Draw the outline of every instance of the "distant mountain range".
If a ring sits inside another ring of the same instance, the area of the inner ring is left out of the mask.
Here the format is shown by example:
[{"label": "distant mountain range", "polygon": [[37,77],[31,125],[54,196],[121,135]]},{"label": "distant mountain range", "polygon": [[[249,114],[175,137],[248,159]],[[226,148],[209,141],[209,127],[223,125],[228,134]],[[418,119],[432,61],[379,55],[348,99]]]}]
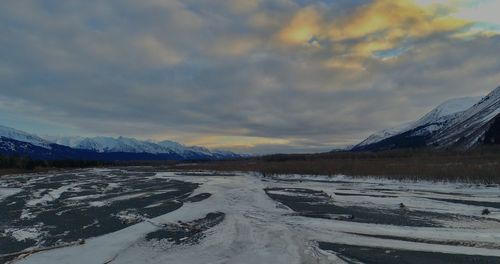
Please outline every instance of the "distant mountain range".
[{"label": "distant mountain range", "polygon": [[[342,151],[380,151],[398,149],[414,149],[418,148],[466,150],[482,145],[500,144],[500,86],[485,97],[476,97],[453,99],[443,103],[418,120],[398,127],[377,132],[358,144]],[[171,141],[163,141],[141,140],[123,137],[114,138],[110,137],[54,137],[48,136],[42,137],[11,128],[0,126],[0,154],[29,156],[35,159],[55,160],[60,159],[95,160],[207,160],[233,159],[240,158],[245,156],[228,151],[214,150],[196,146],[187,146]]]},{"label": "distant mountain range", "polygon": [[500,144],[500,87],[499,87],[483,98],[477,97],[453,99],[445,102],[418,120],[399,127],[385,130],[375,133],[360,143],[352,147],[351,151],[379,151],[396,149],[417,148],[445,149],[466,150],[482,145]]},{"label": "distant mountain range", "polygon": [[45,159],[49,160],[64,159],[97,160],[214,160],[239,158],[243,156],[229,151],[215,150],[210,150],[206,148],[195,146],[190,147],[171,141],[164,141],[156,142],[150,140],[146,141],[123,137],[114,138],[108,137],[95,137],[91,138],[77,137],[52,137],[50,136],[42,137],[22,131],[0,125],[0,153],[3,154],[29,156],[35,159]]}]

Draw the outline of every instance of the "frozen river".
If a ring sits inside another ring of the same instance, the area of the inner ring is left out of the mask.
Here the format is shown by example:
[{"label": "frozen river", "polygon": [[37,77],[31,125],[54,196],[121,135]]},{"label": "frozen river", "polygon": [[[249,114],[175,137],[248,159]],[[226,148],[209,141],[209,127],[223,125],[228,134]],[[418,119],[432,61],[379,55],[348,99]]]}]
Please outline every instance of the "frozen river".
[{"label": "frozen river", "polygon": [[[92,169],[48,174],[3,177],[0,181],[0,262],[33,263],[275,263],[500,263],[500,187],[454,183],[406,182],[349,177],[293,176],[265,177],[244,173],[229,174],[208,173],[157,172],[149,168],[129,169]],[[483,214],[486,208],[489,214]]]}]

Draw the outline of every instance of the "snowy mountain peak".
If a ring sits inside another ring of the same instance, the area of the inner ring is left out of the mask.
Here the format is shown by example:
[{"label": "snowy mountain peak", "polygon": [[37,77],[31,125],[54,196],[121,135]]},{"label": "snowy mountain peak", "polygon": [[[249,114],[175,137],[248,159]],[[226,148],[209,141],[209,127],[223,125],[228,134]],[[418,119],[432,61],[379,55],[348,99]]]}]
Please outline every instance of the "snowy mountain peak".
[{"label": "snowy mountain peak", "polygon": [[176,155],[185,159],[210,158],[238,157],[240,155],[230,152],[212,151],[202,147],[189,147],[173,141],[166,140],[157,142],[153,140],[139,140],[137,139],[120,136],[115,138],[111,137],[94,137],[90,138],[78,137],[46,137],[47,139],[62,145],[74,148],[95,151],[101,153],[136,153],[159,154],[167,154]]},{"label": "snowy mountain peak", "polygon": [[43,135],[42,138],[46,140],[57,144],[66,146],[73,147],[77,145],[83,140],[85,139],[84,137],[76,136],[57,136]]},{"label": "snowy mountain peak", "polygon": [[468,109],[480,101],[483,97],[465,97],[459,98],[449,100],[444,102],[413,124],[413,127],[416,127],[428,124],[441,122],[448,120],[461,113]]},{"label": "snowy mountain peak", "polygon": [[164,140],[157,143],[158,145],[163,146],[169,148],[185,148],[185,146],[177,142],[172,141],[168,140]]},{"label": "snowy mountain peak", "polygon": [[455,147],[467,149],[481,143],[481,142],[485,140],[485,136],[492,124],[500,114],[500,87],[498,87],[483,98],[476,104],[465,111],[445,128],[440,131],[433,139],[431,143],[442,148]]},{"label": "snowy mountain peak", "polygon": [[379,131],[371,135],[363,141],[357,145],[352,148],[360,147],[376,143],[393,136],[398,134],[404,131],[409,129],[411,127],[412,123],[407,123],[398,127],[394,127],[389,129]]},{"label": "snowy mountain peak", "polygon": [[380,131],[373,134],[356,146],[354,148],[364,147],[365,146],[376,143],[402,133],[421,127],[421,131],[414,132],[423,134],[427,133],[431,133],[441,128],[445,124],[461,113],[468,109],[481,100],[481,97],[464,97],[448,100],[441,104],[418,120],[414,122],[407,123],[397,127]]},{"label": "snowy mountain peak", "polygon": [[464,111],[472,106],[478,102],[483,98],[481,97],[462,97],[464,98],[459,98],[448,100],[441,104],[428,114],[423,117],[432,116],[435,118],[438,118],[457,113]]},{"label": "snowy mountain peak", "polygon": [[500,125],[500,87],[498,87],[484,97],[459,98],[447,101],[440,105],[420,119],[410,125],[399,128],[382,131],[373,135],[353,148],[352,150],[359,151],[384,150],[402,148],[411,148],[428,147],[446,149],[450,148],[466,150],[482,144],[500,144],[500,131],[497,130]]},{"label": "snowy mountain peak", "polygon": [[42,147],[48,149],[52,148],[51,147],[51,142],[43,139],[35,135],[27,133],[23,131],[18,130],[0,125],[0,138],[4,138],[16,140],[18,141],[30,143],[36,146]]},{"label": "snowy mountain peak", "polygon": [[111,137],[94,137],[88,138],[77,136],[44,136],[44,138],[21,131],[3,126],[0,126],[0,153],[11,155],[13,154],[29,156],[38,159],[72,159],[95,160],[209,160],[238,158],[243,156],[229,151],[210,150],[202,147],[191,146],[185,146],[179,143],[167,140],[158,142],[151,140],[142,140],[120,136],[115,138]]}]

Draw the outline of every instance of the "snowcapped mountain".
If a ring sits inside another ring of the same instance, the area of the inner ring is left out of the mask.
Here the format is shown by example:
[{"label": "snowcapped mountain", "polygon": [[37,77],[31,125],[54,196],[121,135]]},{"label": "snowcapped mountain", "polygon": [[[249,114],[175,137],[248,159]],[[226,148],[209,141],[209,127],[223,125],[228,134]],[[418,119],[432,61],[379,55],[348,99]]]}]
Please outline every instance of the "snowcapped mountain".
[{"label": "snowcapped mountain", "polygon": [[150,140],[140,140],[132,138],[122,137],[113,138],[111,137],[94,137],[90,138],[78,137],[45,137],[56,143],[77,149],[81,149],[95,151],[101,153],[136,153],[159,154],[166,154],[179,156],[183,159],[212,159],[233,158],[240,157],[239,155],[231,152],[212,151],[202,147],[189,147],[173,141],[168,141],[168,140],[157,142]]},{"label": "snowcapped mountain", "polygon": [[108,137],[95,137],[91,138],[77,137],[63,137],[45,136],[44,138],[8,127],[0,126],[0,153],[5,154],[16,154],[30,156],[37,159],[74,159],[97,160],[210,160],[242,157],[240,155],[227,151],[214,151],[199,147],[190,147],[171,141],[167,141],[155,142],[150,140],[145,141],[132,138],[120,137],[116,138]]},{"label": "snowcapped mountain", "polygon": [[[88,151],[78,150],[68,147],[56,144],[33,134],[11,128],[0,126],[0,154],[14,155],[29,156],[35,159],[92,159],[93,153]],[[97,157],[94,159],[102,159],[102,157]]]},{"label": "snowcapped mountain", "polygon": [[[353,150],[369,150],[381,148],[383,146],[390,149],[398,147],[398,142],[383,142],[399,135],[404,135],[406,146],[413,139],[420,139],[429,135],[437,131],[445,126],[452,120],[479,101],[481,100],[481,97],[466,97],[464,98],[451,99],[441,104],[418,120],[417,121],[405,124],[399,127],[389,129],[378,132],[370,136],[365,140],[353,147]],[[400,138],[395,138],[395,141],[400,141]]]},{"label": "snowcapped mountain", "polygon": [[31,134],[18,130],[0,125],[0,138],[3,138],[15,140],[22,142],[26,142],[36,146],[48,149],[50,149],[52,143],[35,135]]},{"label": "snowcapped mountain", "polygon": [[108,137],[95,137],[91,138],[77,137],[62,137],[64,138],[51,137],[55,143],[68,146],[73,148],[91,150],[96,151],[101,153],[110,152],[142,153],[149,153],[153,154],[164,153],[172,153],[172,151],[166,148],[160,146],[152,142],[146,141],[142,141],[132,138],[120,137],[116,138]]},{"label": "snowcapped mountain", "polygon": [[413,127],[417,127],[427,125],[425,124],[441,123],[447,120],[453,119],[459,115],[464,111],[468,109],[478,102],[483,98],[481,97],[465,97],[463,98],[459,98],[453,99],[446,101],[437,107],[420,119],[414,123],[413,122]]},{"label": "snowcapped mountain", "polygon": [[371,135],[363,141],[357,145],[356,145],[351,149],[359,148],[365,146],[371,145],[401,133],[408,130],[412,128],[412,123],[407,123],[397,127],[396,127],[380,131],[377,132]]},{"label": "snowcapped mountain", "polygon": [[161,141],[157,143],[159,145],[163,147],[171,150],[179,155],[187,157],[195,156],[201,154],[213,157],[216,159],[231,158],[240,158],[244,156],[233,152],[224,150],[210,150],[206,148],[198,146],[185,146],[174,141],[164,140],[166,141]]},{"label": "snowcapped mountain", "polygon": [[446,127],[442,129],[430,139],[430,144],[439,148],[451,148],[468,149],[480,144],[500,144],[499,137],[500,132],[498,128],[500,123],[500,87],[498,87],[476,104],[451,121]]},{"label": "snowcapped mountain", "polygon": [[446,148],[456,148],[467,149],[482,143],[493,142],[500,142],[500,139],[496,139],[495,134],[498,138],[498,130],[491,130],[497,123],[500,112],[500,86],[484,98],[476,97],[459,98],[450,100],[443,103],[417,121],[395,128],[375,133],[359,144],[352,148],[353,151],[374,151],[403,148],[433,147]]},{"label": "snowcapped mountain", "polygon": [[61,145],[73,147],[83,140],[84,139],[86,139],[84,137],[76,136],[57,136],[43,135],[42,138],[53,143]]}]

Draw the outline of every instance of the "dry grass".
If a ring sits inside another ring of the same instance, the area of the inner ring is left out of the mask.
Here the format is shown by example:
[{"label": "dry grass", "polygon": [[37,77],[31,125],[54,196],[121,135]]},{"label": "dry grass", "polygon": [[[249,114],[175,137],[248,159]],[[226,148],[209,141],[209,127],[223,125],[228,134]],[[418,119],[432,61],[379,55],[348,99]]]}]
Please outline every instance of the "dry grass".
[{"label": "dry grass", "polygon": [[394,179],[448,181],[456,181],[472,183],[483,183],[487,184],[500,183],[500,148],[489,148],[468,152],[430,152],[426,151],[410,152],[358,153],[336,153],[309,155],[275,155],[241,160],[229,161],[208,162],[191,165],[176,166],[176,169],[201,169],[225,171],[250,171],[259,172],[265,175],[280,174],[336,175],[340,174],[354,176],[376,176]]}]

